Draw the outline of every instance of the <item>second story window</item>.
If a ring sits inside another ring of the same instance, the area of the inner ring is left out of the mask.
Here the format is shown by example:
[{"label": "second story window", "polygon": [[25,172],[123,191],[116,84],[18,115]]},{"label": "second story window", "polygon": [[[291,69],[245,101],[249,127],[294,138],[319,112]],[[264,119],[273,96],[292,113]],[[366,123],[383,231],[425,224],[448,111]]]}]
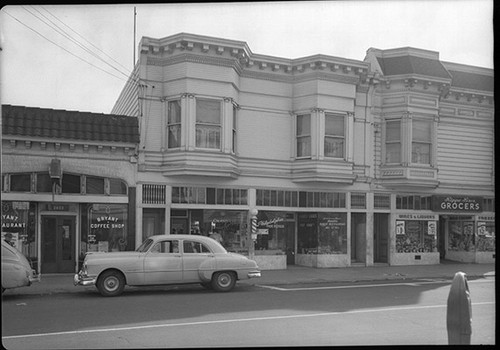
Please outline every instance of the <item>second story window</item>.
[{"label": "second story window", "polygon": [[308,113],[307,115],[298,115],[296,122],[296,137],[297,157],[311,157],[311,117]]},{"label": "second story window", "polygon": [[338,115],[329,114],[325,114],[325,128],[324,151],[324,155],[327,157],[344,158],[345,142],[345,123],[344,116]]},{"label": "second story window", "polygon": [[392,121],[386,121],[385,146],[385,163],[401,163],[401,120],[396,120]]},{"label": "second story window", "polygon": [[236,140],[237,135],[237,131],[236,133],[237,127],[237,109],[234,105],[233,108],[233,116],[232,135],[232,152],[235,153],[236,151],[236,144],[237,138]]},{"label": "second story window", "polygon": [[432,136],[432,121],[421,120],[417,119],[412,119],[412,148],[411,163],[430,164],[431,160]]},{"label": "second story window", "polygon": [[196,148],[217,149],[221,149],[221,105],[220,101],[215,100],[197,99],[196,104]]},{"label": "second story window", "polygon": [[181,140],[181,105],[179,99],[174,101],[169,101],[168,104],[167,129],[167,140],[168,148],[179,148]]}]

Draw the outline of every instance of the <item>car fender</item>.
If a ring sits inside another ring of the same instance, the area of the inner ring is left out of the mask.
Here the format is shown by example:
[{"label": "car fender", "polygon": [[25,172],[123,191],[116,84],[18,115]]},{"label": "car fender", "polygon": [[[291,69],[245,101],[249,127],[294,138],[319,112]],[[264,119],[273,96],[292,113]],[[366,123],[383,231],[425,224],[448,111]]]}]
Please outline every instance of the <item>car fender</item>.
[{"label": "car fender", "polygon": [[213,257],[205,259],[201,264],[200,264],[198,272],[199,277],[202,282],[210,282],[212,278],[212,276],[216,269],[216,261]]}]

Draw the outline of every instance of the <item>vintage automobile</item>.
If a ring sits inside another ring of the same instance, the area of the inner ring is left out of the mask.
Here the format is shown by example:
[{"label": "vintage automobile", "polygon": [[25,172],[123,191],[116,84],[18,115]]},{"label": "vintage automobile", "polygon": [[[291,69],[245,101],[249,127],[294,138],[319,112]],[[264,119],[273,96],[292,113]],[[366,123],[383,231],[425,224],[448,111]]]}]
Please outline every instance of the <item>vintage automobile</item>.
[{"label": "vintage automobile", "polygon": [[3,240],[2,240],[1,263],[1,284],[2,294],[7,289],[29,286],[34,282],[39,282],[40,278],[35,271],[26,257],[18,250]]},{"label": "vintage automobile", "polygon": [[81,271],[74,276],[74,285],[95,285],[102,296],[117,296],[123,292],[125,285],[134,286],[181,284],[188,284],[199,283],[206,288],[222,292],[226,292],[232,290],[238,280],[260,277],[261,273],[256,263],[242,255],[227,252],[225,248],[215,240],[206,236],[174,234],[176,235],[157,235],[147,238],[135,251],[121,252],[88,252],[85,256]]}]

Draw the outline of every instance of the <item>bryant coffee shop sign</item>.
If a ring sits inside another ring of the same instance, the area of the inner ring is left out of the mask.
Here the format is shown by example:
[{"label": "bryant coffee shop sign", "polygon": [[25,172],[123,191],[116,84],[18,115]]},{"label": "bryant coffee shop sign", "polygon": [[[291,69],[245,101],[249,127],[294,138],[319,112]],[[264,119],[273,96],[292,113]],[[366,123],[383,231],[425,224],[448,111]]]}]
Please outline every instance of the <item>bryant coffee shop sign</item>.
[{"label": "bryant coffee shop sign", "polygon": [[432,210],[442,212],[483,212],[482,203],[482,197],[476,197],[466,196],[462,197],[448,196],[432,196]]}]

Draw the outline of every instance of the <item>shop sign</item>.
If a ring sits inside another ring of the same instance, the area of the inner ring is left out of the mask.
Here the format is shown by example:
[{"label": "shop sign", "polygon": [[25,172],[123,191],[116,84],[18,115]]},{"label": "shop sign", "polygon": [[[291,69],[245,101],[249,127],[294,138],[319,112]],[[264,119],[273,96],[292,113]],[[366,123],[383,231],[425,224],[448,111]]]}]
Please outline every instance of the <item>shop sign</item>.
[{"label": "shop sign", "polygon": [[397,214],[397,219],[400,220],[422,220],[431,221],[435,221],[439,220],[438,215],[432,214],[417,214],[409,213],[407,214]]},{"label": "shop sign", "polygon": [[495,221],[495,216],[493,215],[478,215],[477,218],[478,221]]},{"label": "shop sign", "polygon": [[284,222],[284,218],[282,217],[275,217],[275,218],[267,220],[261,220],[258,222],[258,226],[261,226],[269,228],[284,228],[284,226],[282,223],[281,225],[278,223],[283,222]]},{"label": "shop sign", "polygon": [[462,197],[448,196],[432,196],[432,210],[442,212],[482,212],[482,197],[478,197],[466,196]]},{"label": "shop sign", "polygon": [[2,223],[1,228],[2,226],[2,231],[5,229],[22,229],[26,228],[26,222],[22,222],[20,217],[16,215],[6,214],[2,214]]},{"label": "shop sign", "polygon": [[101,229],[120,228],[118,229],[124,228],[125,224],[123,223],[119,223],[120,218],[111,216],[99,216],[101,217],[97,217],[93,223],[91,223],[91,229]]}]

